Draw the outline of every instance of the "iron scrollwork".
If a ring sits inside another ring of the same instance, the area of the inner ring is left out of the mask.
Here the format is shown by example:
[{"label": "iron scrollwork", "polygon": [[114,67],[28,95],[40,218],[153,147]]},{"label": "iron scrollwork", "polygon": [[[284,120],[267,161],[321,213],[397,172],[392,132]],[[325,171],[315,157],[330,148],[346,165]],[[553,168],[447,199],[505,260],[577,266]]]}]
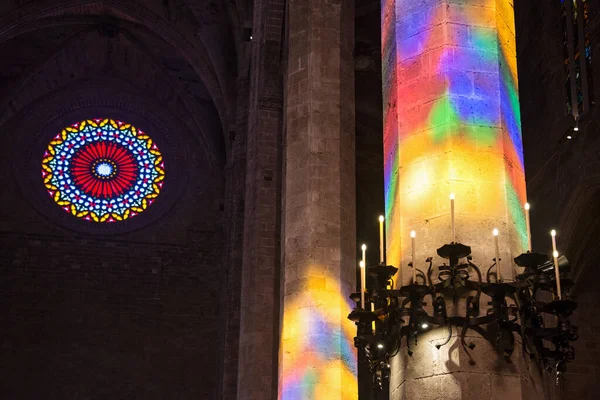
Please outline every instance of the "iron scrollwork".
[{"label": "iron scrollwork", "polygon": [[[475,348],[475,344],[467,341],[467,333],[470,328],[485,336],[492,333],[494,337],[487,337],[505,357],[511,357],[515,347],[515,334],[520,335],[524,353],[538,360],[544,368],[556,372],[557,380],[565,370],[568,362],[574,360],[575,352],[570,343],[578,339],[577,327],[568,320],[578,304],[569,297],[568,289],[572,284],[571,280],[561,278],[561,286],[567,289],[561,299],[557,297],[552,263],[545,255],[533,252],[524,253],[514,259],[515,263],[525,269],[522,274],[517,275],[514,282],[498,281],[495,271],[496,259],[488,269],[484,279],[481,269],[473,262],[470,247],[459,243],[451,243],[443,246],[436,251],[445,261],[434,270],[432,257],[425,259],[429,265],[427,271],[416,270],[416,281],[395,290],[393,277],[399,269],[390,265],[380,264],[368,268],[369,283],[365,296],[365,309],[361,308],[360,293],[352,293],[351,298],[357,305],[348,318],[357,324],[357,335],[354,340],[355,347],[364,352],[372,375],[374,386],[380,390],[389,379],[390,371],[390,359],[400,351],[404,338],[408,355],[412,355],[421,331],[434,327],[448,329],[447,338],[435,346],[439,349],[451,341],[454,325],[460,330],[460,343],[467,353]],[[448,297],[455,303],[461,299],[465,300],[464,315],[448,315],[447,308]],[[487,309],[483,313],[480,306],[482,294],[489,298]],[[542,292],[549,292],[555,299],[544,302],[538,294]],[[569,265],[565,258],[561,257],[561,266],[564,270]],[[485,330],[480,327],[494,325],[495,329]],[[431,307],[427,307],[426,299],[431,301]]]}]

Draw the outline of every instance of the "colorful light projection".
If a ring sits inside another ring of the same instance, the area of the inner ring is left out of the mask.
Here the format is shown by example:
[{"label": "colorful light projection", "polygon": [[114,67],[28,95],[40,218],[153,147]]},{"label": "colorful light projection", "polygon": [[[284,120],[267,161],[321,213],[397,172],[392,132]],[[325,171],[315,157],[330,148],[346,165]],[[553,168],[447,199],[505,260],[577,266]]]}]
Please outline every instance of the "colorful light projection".
[{"label": "colorful light projection", "polygon": [[284,306],[281,342],[279,393],[279,400],[332,399],[331,393],[341,393],[342,397],[335,397],[336,400],[354,400],[358,398],[357,389],[357,353],[353,343],[356,326],[346,318],[352,309],[351,300],[344,297],[338,281],[325,275],[323,271],[313,269],[306,274],[309,278],[302,283],[302,287],[292,299],[286,299]]},{"label": "colorful light projection", "polygon": [[[382,28],[384,101],[385,196],[389,263],[397,265],[409,252],[406,245],[411,229],[416,229],[420,236],[433,239],[431,232],[440,219],[449,227],[449,193],[455,192],[457,200],[457,240],[465,239],[468,224],[496,224],[508,233],[508,247],[517,254],[528,246],[523,208],[526,198],[519,104],[513,0],[483,0],[459,2],[440,2],[436,0],[382,0]],[[447,237],[434,239],[450,241],[449,230]]]},{"label": "colorful light projection", "polygon": [[64,129],[52,139],[42,159],[42,178],[47,191],[54,201],[69,214],[88,221],[101,222],[115,222],[130,218],[146,210],[154,201],[162,189],[165,176],[163,158],[157,146],[150,137],[130,124],[110,119],[93,119],[76,123]]}]

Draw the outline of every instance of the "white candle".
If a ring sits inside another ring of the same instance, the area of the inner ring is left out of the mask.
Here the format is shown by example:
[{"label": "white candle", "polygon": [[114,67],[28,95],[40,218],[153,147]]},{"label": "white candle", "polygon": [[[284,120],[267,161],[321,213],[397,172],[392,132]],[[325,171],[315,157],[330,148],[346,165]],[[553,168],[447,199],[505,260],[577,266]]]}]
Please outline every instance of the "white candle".
[{"label": "white candle", "polygon": [[367,247],[366,244],[362,244],[361,246],[362,256],[362,261],[364,265],[363,271],[364,273],[364,277],[362,283],[363,292],[366,292],[366,251]]},{"label": "white candle", "polygon": [[380,246],[380,263],[383,264],[384,262],[384,216],[380,214],[379,219],[379,226]]},{"label": "white candle", "polygon": [[362,256],[362,260],[365,264],[366,266],[366,250],[367,248],[366,244],[362,244],[361,246]]},{"label": "white candle", "polygon": [[[375,321],[372,321],[372,331],[374,335],[376,332],[376,325]],[[374,303],[371,303],[371,311],[373,312],[375,311],[374,307]]]},{"label": "white candle", "polygon": [[414,230],[410,232],[411,240],[411,260],[413,271],[413,284],[417,284],[416,264],[415,261],[415,241],[416,233]]},{"label": "white candle", "polygon": [[532,250],[531,240],[530,221],[530,214],[529,216],[530,204],[526,202],[524,206],[525,212],[526,223],[527,235],[528,251],[531,252]]},{"label": "white candle", "polygon": [[501,277],[501,268],[500,264],[499,247],[499,239],[498,237],[499,233],[498,229],[494,228],[493,232],[495,247],[496,269],[497,267],[497,281],[500,282],[502,278]]},{"label": "white candle", "polygon": [[364,260],[361,260],[359,264],[360,268],[361,289],[361,307],[364,311],[365,299],[366,284],[365,281],[366,281],[365,262]]},{"label": "white candle", "polygon": [[556,246],[556,231],[552,229],[551,233],[553,250],[553,257],[554,263],[555,275],[557,290],[557,296],[560,301],[561,298],[561,288],[560,275],[558,261],[558,252]]},{"label": "white candle", "polygon": [[455,197],[454,193],[450,193],[451,217],[451,223],[452,239],[452,243],[456,243],[455,232]]}]

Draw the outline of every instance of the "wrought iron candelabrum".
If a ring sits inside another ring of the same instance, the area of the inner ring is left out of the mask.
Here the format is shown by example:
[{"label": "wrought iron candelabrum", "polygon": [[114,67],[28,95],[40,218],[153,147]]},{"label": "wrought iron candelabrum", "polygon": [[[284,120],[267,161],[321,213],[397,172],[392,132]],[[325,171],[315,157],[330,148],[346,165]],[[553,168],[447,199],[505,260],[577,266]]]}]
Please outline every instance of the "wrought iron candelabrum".
[{"label": "wrought iron candelabrum", "polygon": [[[470,247],[459,243],[450,243],[437,249],[437,254],[446,261],[435,270],[432,257],[427,258],[427,271],[416,270],[417,281],[395,290],[393,278],[398,269],[390,265],[380,264],[368,268],[367,272],[371,279],[365,294],[364,310],[361,306],[361,293],[353,293],[350,298],[357,303],[348,318],[357,324],[357,335],[354,339],[355,347],[364,352],[372,374],[374,386],[381,390],[384,382],[389,380],[391,358],[399,352],[405,337],[406,351],[411,355],[421,332],[435,327],[447,329],[447,338],[435,346],[439,349],[451,341],[453,325],[460,330],[460,342],[467,353],[475,348],[475,344],[467,341],[466,334],[470,328],[484,335],[494,335],[487,338],[504,357],[510,357],[515,347],[514,333],[520,335],[524,354],[536,359],[545,369],[556,372],[557,381],[575,355],[571,342],[578,339],[578,328],[569,322],[569,317],[577,307],[577,303],[569,298],[570,279],[561,279],[563,295],[557,293],[553,264],[546,255],[533,252],[524,253],[514,259],[517,265],[524,268],[524,272],[516,277],[514,282],[497,281],[496,258],[485,274],[473,263]],[[449,315],[447,311],[447,298],[465,302],[464,315]],[[541,291],[549,292],[554,299],[550,301],[539,300]],[[481,310],[480,301],[482,296],[489,298],[487,309]],[[568,262],[564,256],[558,260],[562,270],[566,270]],[[481,326],[493,324],[496,329],[484,330]],[[431,300],[432,307],[427,307],[426,300]],[[544,318],[545,314],[555,318]]]}]

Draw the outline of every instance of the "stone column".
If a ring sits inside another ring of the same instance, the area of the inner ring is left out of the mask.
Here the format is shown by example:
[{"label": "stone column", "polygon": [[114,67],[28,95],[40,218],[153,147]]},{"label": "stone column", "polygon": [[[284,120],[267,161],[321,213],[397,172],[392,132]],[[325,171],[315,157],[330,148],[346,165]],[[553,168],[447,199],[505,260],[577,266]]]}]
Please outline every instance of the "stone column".
[{"label": "stone column", "polygon": [[237,90],[236,119],[235,130],[230,132],[230,145],[229,158],[226,166],[225,209],[224,225],[225,235],[225,251],[224,258],[226,275],[224,279],[226,290],[221,294],[223,307],[225,311],[224,332],[224,351],[222,371],[222,400],[237,400],[237,390],[240,326],[240,300],[243,258],[244,210],[244,201],[246,182],[246,146],[248,119],[248,82],[247,73],[242,72],[237,81]]},{"label": "stone column", "polygon": [[[527,242],[523,205],[526,200],[518,93],[513,0],[382,0],[382,29],[385,184],[388,262],[401,268],[399,283],[407,284],[410,277],[410,230],[416,230],[416,250],[419,269],[426,270],[425,258],[433,255],[436,265],[442,263],[436,252],[437,248],[452,241],[449,194],[454,193],[456,198],[456,241],[471,246],[475,263],[487,270],[494,256],[492,229],[499,228],[503,278],[511,280],[514,275],[512,259],[526,249]],[[448,333],[434,331],[422,336],[412,358],[405,356],[405,350],[392,362],[391,399],[398,399],[537,399],[542,391],[535,369],[525,361],[518,345],[509,363],[495,353],[493,347],[477,335],[469,340],[477,344],[470,357],[455,338],[439,351],[435,349],[436,339]],[[487,301],[481,305],[484,311],[487,307]]]},{"label": "stone column", "polygon": [[348,296],[354,289],[356,269],[355,226],[354,96],[353,27],[354,2],[349,0],[289,0],[289,38],[286,103],[284,218],[282,289],[282,317],[279,372],[279,400],[301,400],[352,400],[357,398],[356,351],[352,345],[356,327],[346,319],[352,308]]},{"label": "stone column", "polygon": [[285,4],[284,0],[256,0],[253,4],[254,15],[252,33],[248,123],[246,176],[241,302],[237,400],[274,400],[277,396],[277,382],[278,370],[276,362],[278,356],[279,304],[281,205],[281,184],[283,104],[282,45],[282,28]]}]

